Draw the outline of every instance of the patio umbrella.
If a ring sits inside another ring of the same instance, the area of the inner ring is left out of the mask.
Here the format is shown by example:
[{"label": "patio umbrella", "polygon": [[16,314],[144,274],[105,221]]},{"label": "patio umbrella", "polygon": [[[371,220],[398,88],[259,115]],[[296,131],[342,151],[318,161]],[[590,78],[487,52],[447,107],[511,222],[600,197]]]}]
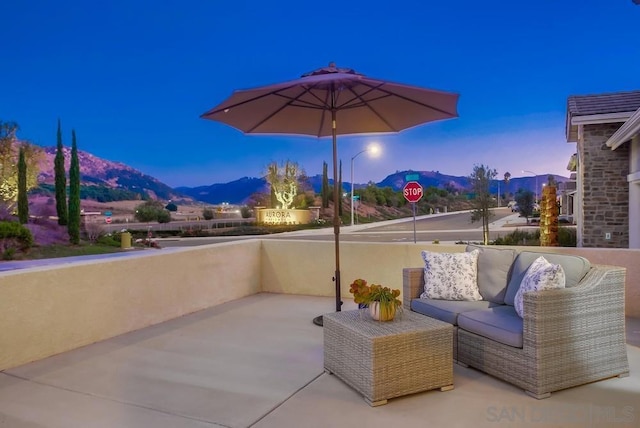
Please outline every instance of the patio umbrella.
[{"label": "patio umbrella", "polygon": [[336,312],[341,310],[340,264],[339,247],[340,222],[337,206],[339,198],[337,162],[337,135],[372,133],[395,133],[428,122],[457,117],[457,94],[412,86],[367,77],[351,69],[336,67],[332,62],[328,66],[305,74],[299,79],[251,89],[234,91],[230,97],[200,117],[221,122],[249,134],[267,134],[306,135],[318,137],[332,137],[333,151],[334,213],[333,220],[335,247],[335,284]]}]

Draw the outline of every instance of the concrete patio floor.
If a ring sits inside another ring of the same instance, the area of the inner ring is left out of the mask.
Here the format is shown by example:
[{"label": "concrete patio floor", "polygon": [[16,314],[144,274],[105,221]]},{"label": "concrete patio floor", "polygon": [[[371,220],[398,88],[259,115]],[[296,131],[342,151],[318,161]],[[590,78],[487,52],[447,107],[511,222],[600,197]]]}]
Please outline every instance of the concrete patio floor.
[{"label": "concrete patio floor", "polygon": [[[258,294],[9,370],[0,373],[0,427],[20,428],[167,427],[256,427],[260,428],[386,426],[411,427],[498,427],[502,426],[613,427],[640,427],[640,328],[639,320],[629,319],[627,324],[628,346],[631,377],[610,379],[554,393],[546,400],[535,400],[516,387],[472,369],[454,365],[454,391],[430,391],[392,400],[386,405],[374,408],[368,406],[360,395],[334,376],[323,372],[323,330],[311,323],[314,316],[331,311],[334,299],[274,294]],[[345,310],[354,308],[353,302],[345,302]]]}]

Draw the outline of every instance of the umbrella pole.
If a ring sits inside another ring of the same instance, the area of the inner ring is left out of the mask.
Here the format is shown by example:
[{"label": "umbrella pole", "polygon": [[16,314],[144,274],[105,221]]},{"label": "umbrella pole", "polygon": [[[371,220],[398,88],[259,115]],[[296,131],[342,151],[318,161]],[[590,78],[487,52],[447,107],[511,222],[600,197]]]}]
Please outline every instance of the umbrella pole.
[{"label": "umbrella pole", "polygon": [[[335,286],[336,312],[340,312],[342,303],[341,298],[340,271],[339,240],[340,226],[339,207],[340,189],[338,188],[337,147],[336,114],[336,110],[332,110],[332,132],[333,154],[333,169],[334,191],[334,211],[333,222],[334,230],[335,252],[335,269],[334,278]],[[313,318],[313,323],[319,326],[323,326],[323,316],[321,315]]]},{"label": "umbrella pole", "polygon": [[334,214],[333,219],[335,247],[335,273],[334,277],[335,285],[336,307],[337,312],[341,311],[341,294],[340,271],[339,238],[340,229],[339,202],[341,197],[341,193],[339,187],[338,176],[337,141],[336,116],[336,110],[332,108],[332,125],[333,159],[334,200]]}]

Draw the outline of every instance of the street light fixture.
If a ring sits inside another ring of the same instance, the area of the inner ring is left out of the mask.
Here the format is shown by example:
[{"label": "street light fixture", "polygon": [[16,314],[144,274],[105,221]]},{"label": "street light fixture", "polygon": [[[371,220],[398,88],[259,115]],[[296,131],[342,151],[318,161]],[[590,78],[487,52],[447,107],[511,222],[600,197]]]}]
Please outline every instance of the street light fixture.
[{"label": "street light fixture", "polygon": [[529,173],[534,174],[535,178],[535,187],[536,185],[535,192],[535,198],[536,204],[538,201],[538,174],[532,171],[526,170],[522,170],[522,173]]},{"label": "street light fixture", "polygon": [[354,224],[354,161],[356,157],[363,153],[367,152],[374,156],[378,155],[380,151],[379,145],[375,143],[372,143],[365,149],[359,152],[351,158],[351,190],[351,204],[350,202],[351,210],[351,226],[355,225]]}]

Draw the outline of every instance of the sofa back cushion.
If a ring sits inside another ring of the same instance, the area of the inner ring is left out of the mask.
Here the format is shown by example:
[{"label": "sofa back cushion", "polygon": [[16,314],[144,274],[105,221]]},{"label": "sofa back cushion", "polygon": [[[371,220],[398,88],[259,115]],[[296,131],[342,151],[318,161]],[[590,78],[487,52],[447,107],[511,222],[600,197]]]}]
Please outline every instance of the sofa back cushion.
[{"label": "sofa back cushion", "polygon": [[426,251],[422,251],[422,257],[425,263],[424,271],[425,283],[424,292],[419,296],[423,298],[453,300],[468,300],[472,301],[483,300],[478,290],[477,277],[477,264],[479,251],[474,251],[462,253],[442,253]]},{"label": "sofa back cushion", "polygon": [[503,304],[509,278],[510,271],[517,253],[514,249],[503,249],[487,246],[468,245],[465,251],[479,250],[477,279],[479,292],[484,300],[499,304]]},{"label": "sofa back cushion", "polygon": [[566,287],[569,288],[578,284],[591,268],[591,264],[586,258],[578,256],[562,254],[522,251],[518,255],[514,261],[510,278],[505,295],[505,304],[513,306],[515,297],[520,287],[520,285],[529,267],[536,259],[542,255],[545,259],[551,263],[561,265],[564,271]]}]

